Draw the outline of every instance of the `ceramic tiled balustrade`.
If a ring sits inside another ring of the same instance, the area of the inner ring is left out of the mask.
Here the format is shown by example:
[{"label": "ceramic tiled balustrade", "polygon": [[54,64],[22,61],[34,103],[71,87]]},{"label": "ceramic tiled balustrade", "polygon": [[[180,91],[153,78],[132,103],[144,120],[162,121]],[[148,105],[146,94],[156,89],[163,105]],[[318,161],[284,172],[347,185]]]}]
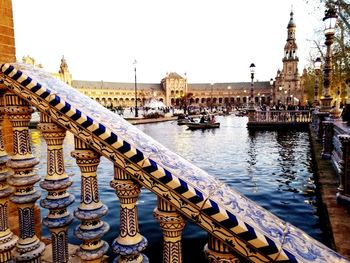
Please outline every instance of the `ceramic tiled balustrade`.
[{"label": "ceramic tiled balustrade", "polygon": [[[290,224],[280,219],[217,179],[166,148],[117,115],[111,112],[86,96],[40,69],[22,64],[3,64],[0,71],[0,78],[12,93],[23,99],[53,121],[74,134],[76,139],[76,151],[72,153],[82,171],[83,191],[92,191],[84,197],[75,215],[82,223],[77,234],[83,240],[80,256],[87,259],[99,258],[106,250],[106,244],[100,241],[108,227],[101,219],[106,210],[98,197],[98,189],[94,189],[95,180],[94,173],[101,154],[111,160],[115,166],[115,175],[111,183],[121,201],[121,213],[127,220],[131,218],[136,221],[134,208],[141,185],[158,196],[158,208],[154,212],[163,229],[168,242],[179,242],[183,223],[179,217],[185,217],[193,221],[207,231],[216,242],[210,242],[206,248],[206,253],[211,262],[217,262],[225,257],[230,260],[224,262],[238,262],[234,255],[252,262],[349,262],[343,257]],[[147,244],[147,240],[138,231],[138,226],[134,224],[134,229],[120,229],[120,235],[111,246],[114,251],[120,255],[118,260],[144,257],[141,261],[146,262],[146,257],[135,252],[135,248],[141,252]],[[172,216],[179,232],[173,236],[163,215]],[[61,224],[69,216],[57,218],[53,215],[49,224],[55,229],[54,223]],[[166,253],[167,257],[164,262],[181,262],[181,255],[175,255],[176,260]],[[57,206],[64,207],[61,200],[71,202],[68,195],[57,201]],[[54,186],[45,184],[48,191],[55,192]],[[66,190],[70,184],[64,181],[65,186],[60,186]],[[90,230],[91,222],[94,222],[94,228]],[[180,250],[168,250],[176,254]],[[87,227],[91,232],[83,232]],[[51,208],[54,215],[56,208]],[[92,206],[90,198],[95,202]],[[180,214],[175,212],[180,209]],[[93,251],[90,246],[95,246]]]}]

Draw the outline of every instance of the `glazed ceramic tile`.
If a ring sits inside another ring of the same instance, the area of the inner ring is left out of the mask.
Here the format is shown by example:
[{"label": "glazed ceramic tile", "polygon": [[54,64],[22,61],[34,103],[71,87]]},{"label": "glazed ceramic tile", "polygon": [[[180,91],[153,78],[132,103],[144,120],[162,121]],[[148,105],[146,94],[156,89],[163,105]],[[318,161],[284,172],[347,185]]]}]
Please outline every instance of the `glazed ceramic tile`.
[{"label": "glazed ceramic tile", "polygon": [[288,224],[285,232],[284,241],[281,253],[277,259],[279,261],[288,260],[291,262],[322,262],[326,263],[349,262],[342,257],[342,256],[319,242],[308,235],[306,233],[290,224]]}]

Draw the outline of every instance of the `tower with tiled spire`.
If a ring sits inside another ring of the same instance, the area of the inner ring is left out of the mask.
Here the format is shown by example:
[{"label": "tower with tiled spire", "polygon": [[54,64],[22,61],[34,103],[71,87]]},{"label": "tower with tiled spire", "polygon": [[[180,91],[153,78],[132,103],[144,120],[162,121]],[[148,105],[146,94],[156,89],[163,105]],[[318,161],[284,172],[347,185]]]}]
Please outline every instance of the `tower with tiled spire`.
[{"label": "tower with tiled spire", "polygon": [[283,103],[296,105],[304,102],[303,95],[303,91],[300,84],[300,76],[298,70],[298,65],[299,59],[297,53],[298,48],[295,35],[296,30],[296,26],[293,15],[295,14],[291,11],[290,15],[290,19],[287,28],[287,38],[286,43],[284,47],[284,55],[282,60],[283,64],[283,68],[282,71],[278,71],[276,79],[276,86],[280,90],[275,90],[280,93],[279,95],[279,100]]},{"label": "tower with tiled spire", "polygon": [[282,73],[283,75],[283,87],[286,92],[287,90],[286,97],[286,101],[291,104],[297,104],[298,101],[293,98],[296,98],[302,100],[302,93],[300,89],[300,77],[298,71],[298,65],[299,59],[297,55],[297,51],[298,47],[296,41],[295,33],[296,31],[296,25],[293,16],[294,14],[292,10],[290,14],[290,19],[287,28],[287,38],[286,43],[284,48],[283,67]]},{"label": "tower with tiled spire", "polygon": [[0,0],[0,63],[11,63],[16,62],[15,40],[14,35],[13,15],[12,10],[12,0]]}]

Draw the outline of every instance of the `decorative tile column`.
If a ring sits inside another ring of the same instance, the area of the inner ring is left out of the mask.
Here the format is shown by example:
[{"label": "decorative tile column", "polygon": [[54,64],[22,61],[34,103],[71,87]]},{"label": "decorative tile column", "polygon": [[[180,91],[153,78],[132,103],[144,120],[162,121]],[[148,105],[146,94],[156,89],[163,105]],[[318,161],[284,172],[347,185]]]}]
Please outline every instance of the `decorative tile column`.
[{"label": "decorative tile column", "polygon": [[322,142],[324,133],[323,126],[323,120],[324,122],[326,118],[329,117],[329,113],[327,112],[318,112],[314,114],[317,119],[317,124],[316,122],[317,127],[316,128],[317,136],[316,140]]},{"label": "decorative tile column", "polygon": [[185,226],[185,221],[183,217],[178,213],[176,209],[164,200],[159,197],[158,198],[157,208],[153,212],[155,217],[158,221],[163,232],[163,263],[170,263],[174,262],[181,263],[183,262],[182,255],[182,231]]},{"label": "decorative tile column", "polygon": [[350,207],[350,135],[339,135],[339,139],[341,143],[342,153],[342,158],[340,171],[339,178],[339,184],[338,191],[336,196],[337,200],[338,203],[343,204],[344,204]]},{"label": "decorative tile column", "polygon": [[49,214],[42,221],[45,226],[49,228],[51,234],[52,248],[52,260],[56,263],[65,263],[69,261],[68,250],[67,231],[69,224],[73,221],[73,216],[67,211],[67,207],[74,202],[74,196],[68,193],[67,189],[71,186],[72,182],[71,178],[65,172],[63,148],[63,142],[66,135],[66,130],[51,121],[49,117],[42,113],[38,127],[47,143],[47,173],[44,181],[40,182],[40,186],[48,192],[46,198],[41,200],[40,205],[49,210]]},{"label": "decorative tile column", "polygon": [[34,170],[34,166],[40,162],[32,155],[30,136],[28,126],[33,110],[26,101],[13,94],[5,94],[5,101],[6,109],[13,128],[13,154],[7,163],[8,167],[12,168],[13,173],[8,180],[8,183],[15,188],[15,192],[9,199],[16,204],[19,216],[19,237],[14,254],[15,261],[28,263],[41,262],[41,256],[46,246],[37,238],[34,228],[36,223],[34,217],[34,208],[36,200],[40,198],[41,193],[35,189],[34,184],[41,179]]},{"label": "decorative tile column", "polygon": [[8,221],[9,217],[9,196],[13,193],[14,189],[7,184],[7,178],[11,175],[6,165],[6,163],[9,159],[5,149],[3,137],[3,129],[2,125],[5,111],[4,106],[4,94],[0,90],[0,262],[12,262],[11,250],[15,247],[18,237],[13,234],[9,227]]},{"label": "decorative tile column", "polygon": [[118,237],[114,241],[112,245],[113,252],[119,255],[113,262],[129,262],[135,263],[148,262],[148,258],[143,254],[141,253],[148,245],[147,239],[141,235],[139,231],[137,211],[136,203],[140,193],[141,186],[136,182],[132,180],[130,175],[126,171],[116,166],[114,168],[114,180],[111,181],[111,185],[115,190],[120,202],[120,232]]},{"label": "decorative tile column", "polygon": [[100,162],[100,155],[77,137],[75,137],[75,150],[71,154],[75,159],[81,171],[81,199],[79,207],[74,212],[75,217],[82,221],[75,231],[75,236],[79,239],[83,241],[77,253],[83,262],[96,263],[103,262],[107,259],[105,255],[109,247],[107,243],[101,239],[109,229],[109,225],[100,219],[102,217],[107,214],[108,208],[100,201],[97,177],[97,168]]},{"label": "decorative tile column", "polygon": [[209,234],[208,237],[208,242],[205,246],[204,248],[204,252],[209,262],[216,263],[237,263],[241,262],[238,257],[236,257],[231,249],[221,241]]},{"label": "decorative tile column", "polygon": [[322,159],[330,159],[332,155],[333,147],[333,139],[334,131],[333,129],[334,125],[332,121],[323,121],[323,146],[321,154]]}]

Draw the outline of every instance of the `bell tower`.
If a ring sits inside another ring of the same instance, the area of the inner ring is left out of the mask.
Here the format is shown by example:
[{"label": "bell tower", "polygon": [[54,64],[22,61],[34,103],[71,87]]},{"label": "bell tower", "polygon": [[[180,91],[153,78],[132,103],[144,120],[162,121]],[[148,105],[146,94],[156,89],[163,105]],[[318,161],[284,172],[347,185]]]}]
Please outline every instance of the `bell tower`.
[{"label": "bell tower", "polygon": [[291,11],[290,15],[290,19],[287,28],[287,38],[286,43],[284,47],[283,68],[281,75],[282,86],[286,101],[287,104],[298,105],[296,104],[302,103],[303,97],[303,93],[300,86],[300,76],[298,70],[298,65],[299,59],[297,55],[298,46],[297,46],[295,34],[296,30],[296,26],[293,15],[295,14]]},{"label": "bell tower", "polygon": [[0,0],[0,63],[12,63],[16,62],[15,40],[14,33],[13,15],[12,8],[12,0]]}]

